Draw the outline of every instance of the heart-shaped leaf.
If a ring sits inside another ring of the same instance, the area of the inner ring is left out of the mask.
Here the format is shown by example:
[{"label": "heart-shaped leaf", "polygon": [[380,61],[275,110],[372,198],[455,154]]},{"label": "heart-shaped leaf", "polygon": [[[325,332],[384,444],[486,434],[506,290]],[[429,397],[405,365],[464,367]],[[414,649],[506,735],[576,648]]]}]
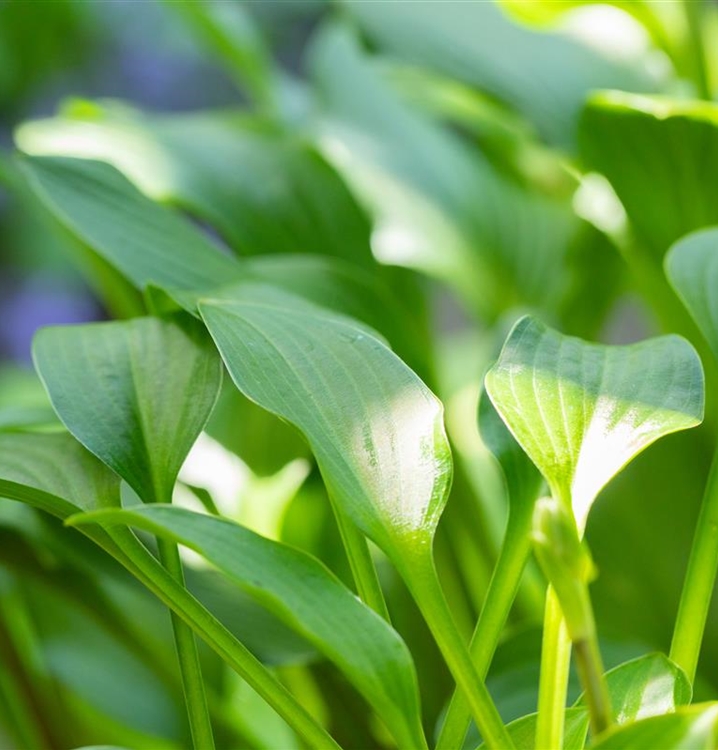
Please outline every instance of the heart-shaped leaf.
[{"label": "heart-shaped leaf", "polygon": [[591,750],[636,750],[640,748],[659,748],[663,750],[710,750],[718,745],[718,703],[704,703],[678,709],[675,713],[649,718],[619,727],[604,734],[591,746]]},{"label": "heart-shaped leaf", "polygon": [[698,356],[689,343],[680,337],[672,335],[626,346],[605,346],[562,335],[527,315],[517,323],[507,339],[498,361],[486,375],[486,388],[496,408],[517,440],[545,477],[554,495],[572,506],[580,528],[584,527],[591,505],[604,485],[637,454],[661,436],[698,425],[702,420],[704,403],[703,371]]},{"label": "heart-shaped leaf", "polygon": [[44,329],[36,337],[34,348],[35,363],[57,413],[75,437],[126,481],[147,502],[169,501],[181,465],[210,414],[218,395],[222,377],[221,362],[200,323],[186,317],[173,319],[139,318],[126,321]]},{"label": "heart-shaped leaf", "polygon": [[342,669],[395,734],[400,747],[418,748],[425,747],[421,728],[417,682],[410,654],[400,637],[382,618],[361,602],[327,569],[314,558],[296,549],[267,539],[231,521],[169,506],[142,506],[130,510],[102,512],[77,516],[72,522],[79,524],[98,523],[107,528],[119,524],[135,526],[169,538],[200,553],[246,592],[277,615],[311,642]]},{"label": "heart-shaped leaf", "polygon": [[332,494],[361,530],[395,559],[404,557],[401,549],[417,549],[429,545],[445,503],[451,475],[451,456],[443,425],[441,404],[421,381],[379,338],[355,322],[268,287],[245,285],[233,302],[202,301],[200,311],[238,388],[256,403],[295,425],[306,435]]},{"label": "heart-shaped leaf", "polygon": [[[619,724],[625,724],[651,717],[671,713],[690,702],[693,690],[684,672],[664,655],[659,653],[653,653],[627,662],[606,673],[606,679],[611,699],[611,705],[615,720]],[[577,701],[576,706],[583,705],[583,696]]]},{"label": "heart-shaped leaf", "polygon": [[718,295],[715,291],[718,287],[718,229],[706,229],[691,234],[678,241],[670,250],[665,259],[665,265],[667,276],[692,316],[708,343],[715,357],[718,358]]}]

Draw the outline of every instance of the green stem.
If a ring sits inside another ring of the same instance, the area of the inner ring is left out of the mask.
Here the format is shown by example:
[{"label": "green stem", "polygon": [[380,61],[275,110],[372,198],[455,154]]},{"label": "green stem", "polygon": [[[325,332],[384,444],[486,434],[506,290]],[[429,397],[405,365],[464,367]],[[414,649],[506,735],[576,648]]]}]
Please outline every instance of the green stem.
[{"label": "green stem", "polygon": [[718,569],[718,449],[716,449],[698,519],[678,612],[670,653],[670,658],[683,669],[691,682],[694,680],[705,629],[708,612]]},{"label": "green stem", "polygon": [[683,6],[690,36],[689,45],[693,55],[693,64],[695,80],[699,96],[708,101],[712,101],[712,93],[708,73],[708,68],[703,35],[702,24],[702,0],[683,0]]},{"label": "green stem", "polygon": [[[198,750],[213,750],[215,745],[195,636],[190,627],[174,612],[170,610],[172,624],[185,701],[194,748]],[[160,561],[169,574],[180,586],[185,587],[184,573],[177,544],[158,537],[157,541]]]},{"label": "green stem", "polygon": [[[485,678],[509,613],[514,602],[531,549],[530,530],[531,512],[509,516],[505,538],[470,645],[470,652],[477,673],[481,680]],[[468,703],[461,692],[454,691],[437,743],[437,750],[451,750],[462,746],[470,721],[470,712]]]},{"label": "green stem", "polygon": [[112,531],[112,540],[122,553],[116,556],[139,580],[186,623],[234,670],[262,697],[313,750],[342,750],[332,738],[250,651],[240,642],[198,601],[182,586],[175,581],[144,547],[131,532],[125,529],[117,528]]},{"label": "green stem", "polygon": [[571,650],[571,644],[557,597],[552,587],[549,587],[547,595],[542,646],[536,734],[536,750],[554,749],[562,747]]},{"label": "green stem", "polygon": [[332,505],[341,537],[360,599],[388,622],[390,621],[388,610],[378,578],[376,570],[366,538],[337,504],[332,501]]},{"label": "green stem", "polygon": [[402,567],[402,574],[458,686],[464,693],[477,726],[490,750],[514,750],[513,742],[483,681],[476,672],[467,647],[456,626],[440,585],[431,554],[427,551],[415,556],[409,554]]},{"label": "green stem", "polygon": [[610,726],[613,721],[610,698],[604,674],[604,670],[596,636],[595,630],[590,638],[574,641],[573,645],[577,669],[584,691],[585,700],[589,710],[592,732],[594,739]]}]

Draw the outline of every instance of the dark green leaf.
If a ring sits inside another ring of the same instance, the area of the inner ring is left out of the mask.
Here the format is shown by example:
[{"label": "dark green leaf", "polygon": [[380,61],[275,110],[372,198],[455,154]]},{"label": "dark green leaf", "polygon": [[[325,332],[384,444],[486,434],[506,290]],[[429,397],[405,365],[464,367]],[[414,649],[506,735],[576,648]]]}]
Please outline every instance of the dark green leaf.
[{"label": "dark green leaf", "polygon": [[298,631],[340,667],[384,720],[403,748],[423,746],[416,678],[410,654],[400,638],[382,618],[363,604],[323,565],[303,552],[264,538],[228,520],[200,514],[169,506],[143,506],[129,510],[76,516],[76,524],[98,523],[105,527],[121,524],[136,526],[172,539],[199,552],[245,591]]},{"label": "dark green leaf", "polygon": [[222,375],[221,362],[200,324],[192,319],[137,318],[129,321],[44,329],[36,337],[34,353],[37,368],[45,384],[55,409],[70,431],[91,451],[116,472],[146,501],[169,501],[182,463],[210,414],[218,395]]}]

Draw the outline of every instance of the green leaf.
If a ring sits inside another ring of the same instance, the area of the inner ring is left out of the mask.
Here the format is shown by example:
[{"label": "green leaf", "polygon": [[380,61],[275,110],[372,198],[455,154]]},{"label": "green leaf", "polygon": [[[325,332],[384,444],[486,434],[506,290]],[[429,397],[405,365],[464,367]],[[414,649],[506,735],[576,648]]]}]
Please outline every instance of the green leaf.
[{"label": "green leaf", "polygon": [[554,495],[572,506],[580,528],[584,528],[588,512],[599,491],[637,454],[661,436],[698,425],[702,420],[704,400],[703,372],[699,358],[689,343],[680,337],[672,335],[626,346],[605,346],[562,335],[528,316],[520,320],[509,335],[498,361],[486,375],[486,388],[496,408],[517,440],[544,476]]},{"label": "green leaf", "polygon": [[626,210],[636,234],[655,257],[661,259],[671,244],[690,231],[718,223],[718,186],[713,176],[718,170],[718,105],[702,101],[673,100],[665,97],[644,97],[613,91],[595,94],[588,102],[581,121],[581,149],[584,160],[590,169],[601,172],[608,178]]},{"label": "green leaf", "polygon": [[57,413],[75,437],[119,475],[147,502],[169,501],[181,465],[208,418],[217,398],[222,378],[221,362],[201,325],[193,319],[136,318],[129,321],[51,328],[40,331],[34,343],[35,363]]},{"label": "green leaf", "polygon": [[32,371],[27,371],[3,365],[0,369],[0,430],[7,431],[22,429],[54,427],[59,426],[55,415],[40,381]]},{"label": "green leaf", "polygon": [[[650,717],[671,713],[690,702],[692,694],[692,687],[684,672],[664,655],[659,653],[654,653],[632,660],[605,673],[610,695],[613,714],[617,723],[626,724]],[[576,706],[583,705],[583,696],[577,701]]]},{"label": "green leaf", "polygon": [[[372,244],[375,255],[384,262],[416,269],[451,284],[470,309],[490,318],[515,305],[555,308],[562,298],[568,282],[566,256],[581,223],[567,202],[523,189],[500,174],[481,153],[456,135],[405,104],[380,75],[353,35],[343,26],[329,26],[318,35],[311,49],[311,68],[324,108],[317,135],[320,147],[371,212],[375,222]],[[423,6],[410,14],[399,11],[407,21],[424,12]],[[357,12],[372,14],[374,10],[356,4]],[[376,14],[384,14],[384,8],[377,7]]]},{"label": "green leaf", "polygon": [[346,0],[346,4],[371,39],[392,56],[441,72],[486,92],[516,109],[534,125],[543,138],[555,145],[571,147],[574,141],[577,119],[587,93],[592,89],[613,87],[629,90],[649,90],[653,84],[644,70],[611,60],[577,41],[555,32],[535,32],[511,21],[495,3],[424,3],[408,6],[401,3],[367,3],[360,0]]},{"label": "green leaf", "polygon": [[661,748],[661,750],[713,750],[718,744],[718,703],[704,703],[686,707],[682,707],[672,714],[653,717],[610,730],[591,745],[592,750],[635,750],[639,748]]},{"label": "green leaf", "polygon": [[692,316],[708,343],[714,356],[718,359],[718,295],[713,291],[718,283],[718,229],[708,229],[695,232],[680,240],[671,248],[665,259],[665,267],[668,278]]},{"label": "green leaf", "polygon": [[105,163],[62,157],[23,157],[20,164],[32,187],[40,198],[63,224],[140,289],[152,284],[165,288],[188,290],[211,288],[243,277],[238,261],[226,255],[188,222],[144,196],[115,168]]},{"label": "green leaf", "polygon": [[78,516],[71,522],[76,524],[99,523],[105,528],[120,524],[135,526],[172,539],[200,553],[245,591],[295,629],[340,667],[395,734],[400,747],[423,747],[417,682],[410,654],[400,637],[382,618],[362,603],[324,566],[306,553],[260,536],[228,520],[196,513],[171,506],[141,506],[131,510],[103,512]]},{"label": "green leaf", "polygon": [[[67,433],[18,433],[0,434],[0,497],[20,502],[42,510],[63,520],[78,512],[120,506],[120,482],[118,477]],[[103,531],[90,529],[87,535],[105,548],[115,546]]]},{"label": "green leaf", "polygon": [[[583,750],[589,726],[589,718],[587,710],[575,708],[568,708],[565,713],[564,737],[563,750]],[[534,713],[520,718],[506,725],[517,750],[534,750],[537,719],[538,715]],[[486,746],[483,742],[476,750],[486,750]]]},{"label": "green leaf", "polygon": [[298,427],[310,443],[330,492],[363,532],[394,558],[401,557],[400,547],[411,549],[430,542],[444,506],[451,476],[451,456],[443,425],[441,404],[415,374],[378,338],[361,325],[269,287],[246,285],[234,302],[202,301],[200,311],[238,388],[253,401]]},{"label": "green leaf", "polygon": [[539,494],[542,483],[541,475],[504,423],[493,404],[484,386],[481,392],[479,403],[478,425],[481,439],[500,465],[506,483],[509,501],[512,507],[533,505]]},{"label": "green leaf", "polygon": [[59,116],[22,125],[14,135],[20,148],[29,154],[83,157],[111,163],[150,198],[175,204],[214,227],[234,250],[243,255],[313,253],[338,257],[365,265],[372,263],[369,222],[341,179],[320,155],[300,137],[279,134],[241,112],[150,115],[113,102],[78,102],[66,105]]}]

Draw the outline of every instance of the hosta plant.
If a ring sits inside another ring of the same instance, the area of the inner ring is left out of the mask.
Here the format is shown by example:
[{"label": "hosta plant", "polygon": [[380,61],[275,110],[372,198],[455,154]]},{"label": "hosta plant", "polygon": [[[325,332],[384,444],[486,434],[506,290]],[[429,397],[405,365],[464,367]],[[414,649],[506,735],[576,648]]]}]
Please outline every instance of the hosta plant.
[{"label": "hosta plant", "polygon": [[[166,13],[242,91],[248,104],[229,110],[154,115],[120,101],[69,100],[56,116],[17,124],[14,153],[0,153],[0,176],[22,232],[6,231],[19,248],[49,246],[53,261],[90,291],[102,309],[95,322],[41,327],[33,336],[30,370],[0,365],[0,746],[33,750],[107,746],[132,749],[576,750],[718,748],[718,615],[710,607],[718,569],[718,480],[715,401],[718,373],[718,104],[713,103],[718,9],[707,3],[585,3],[369,3],[346,0],[267,10],[231,3],[167,3]],[[301,74],[275,62],[268,26],[304,16],[306,36]],[[594,13],[643,41],[630,56],[598,42]]]}]

